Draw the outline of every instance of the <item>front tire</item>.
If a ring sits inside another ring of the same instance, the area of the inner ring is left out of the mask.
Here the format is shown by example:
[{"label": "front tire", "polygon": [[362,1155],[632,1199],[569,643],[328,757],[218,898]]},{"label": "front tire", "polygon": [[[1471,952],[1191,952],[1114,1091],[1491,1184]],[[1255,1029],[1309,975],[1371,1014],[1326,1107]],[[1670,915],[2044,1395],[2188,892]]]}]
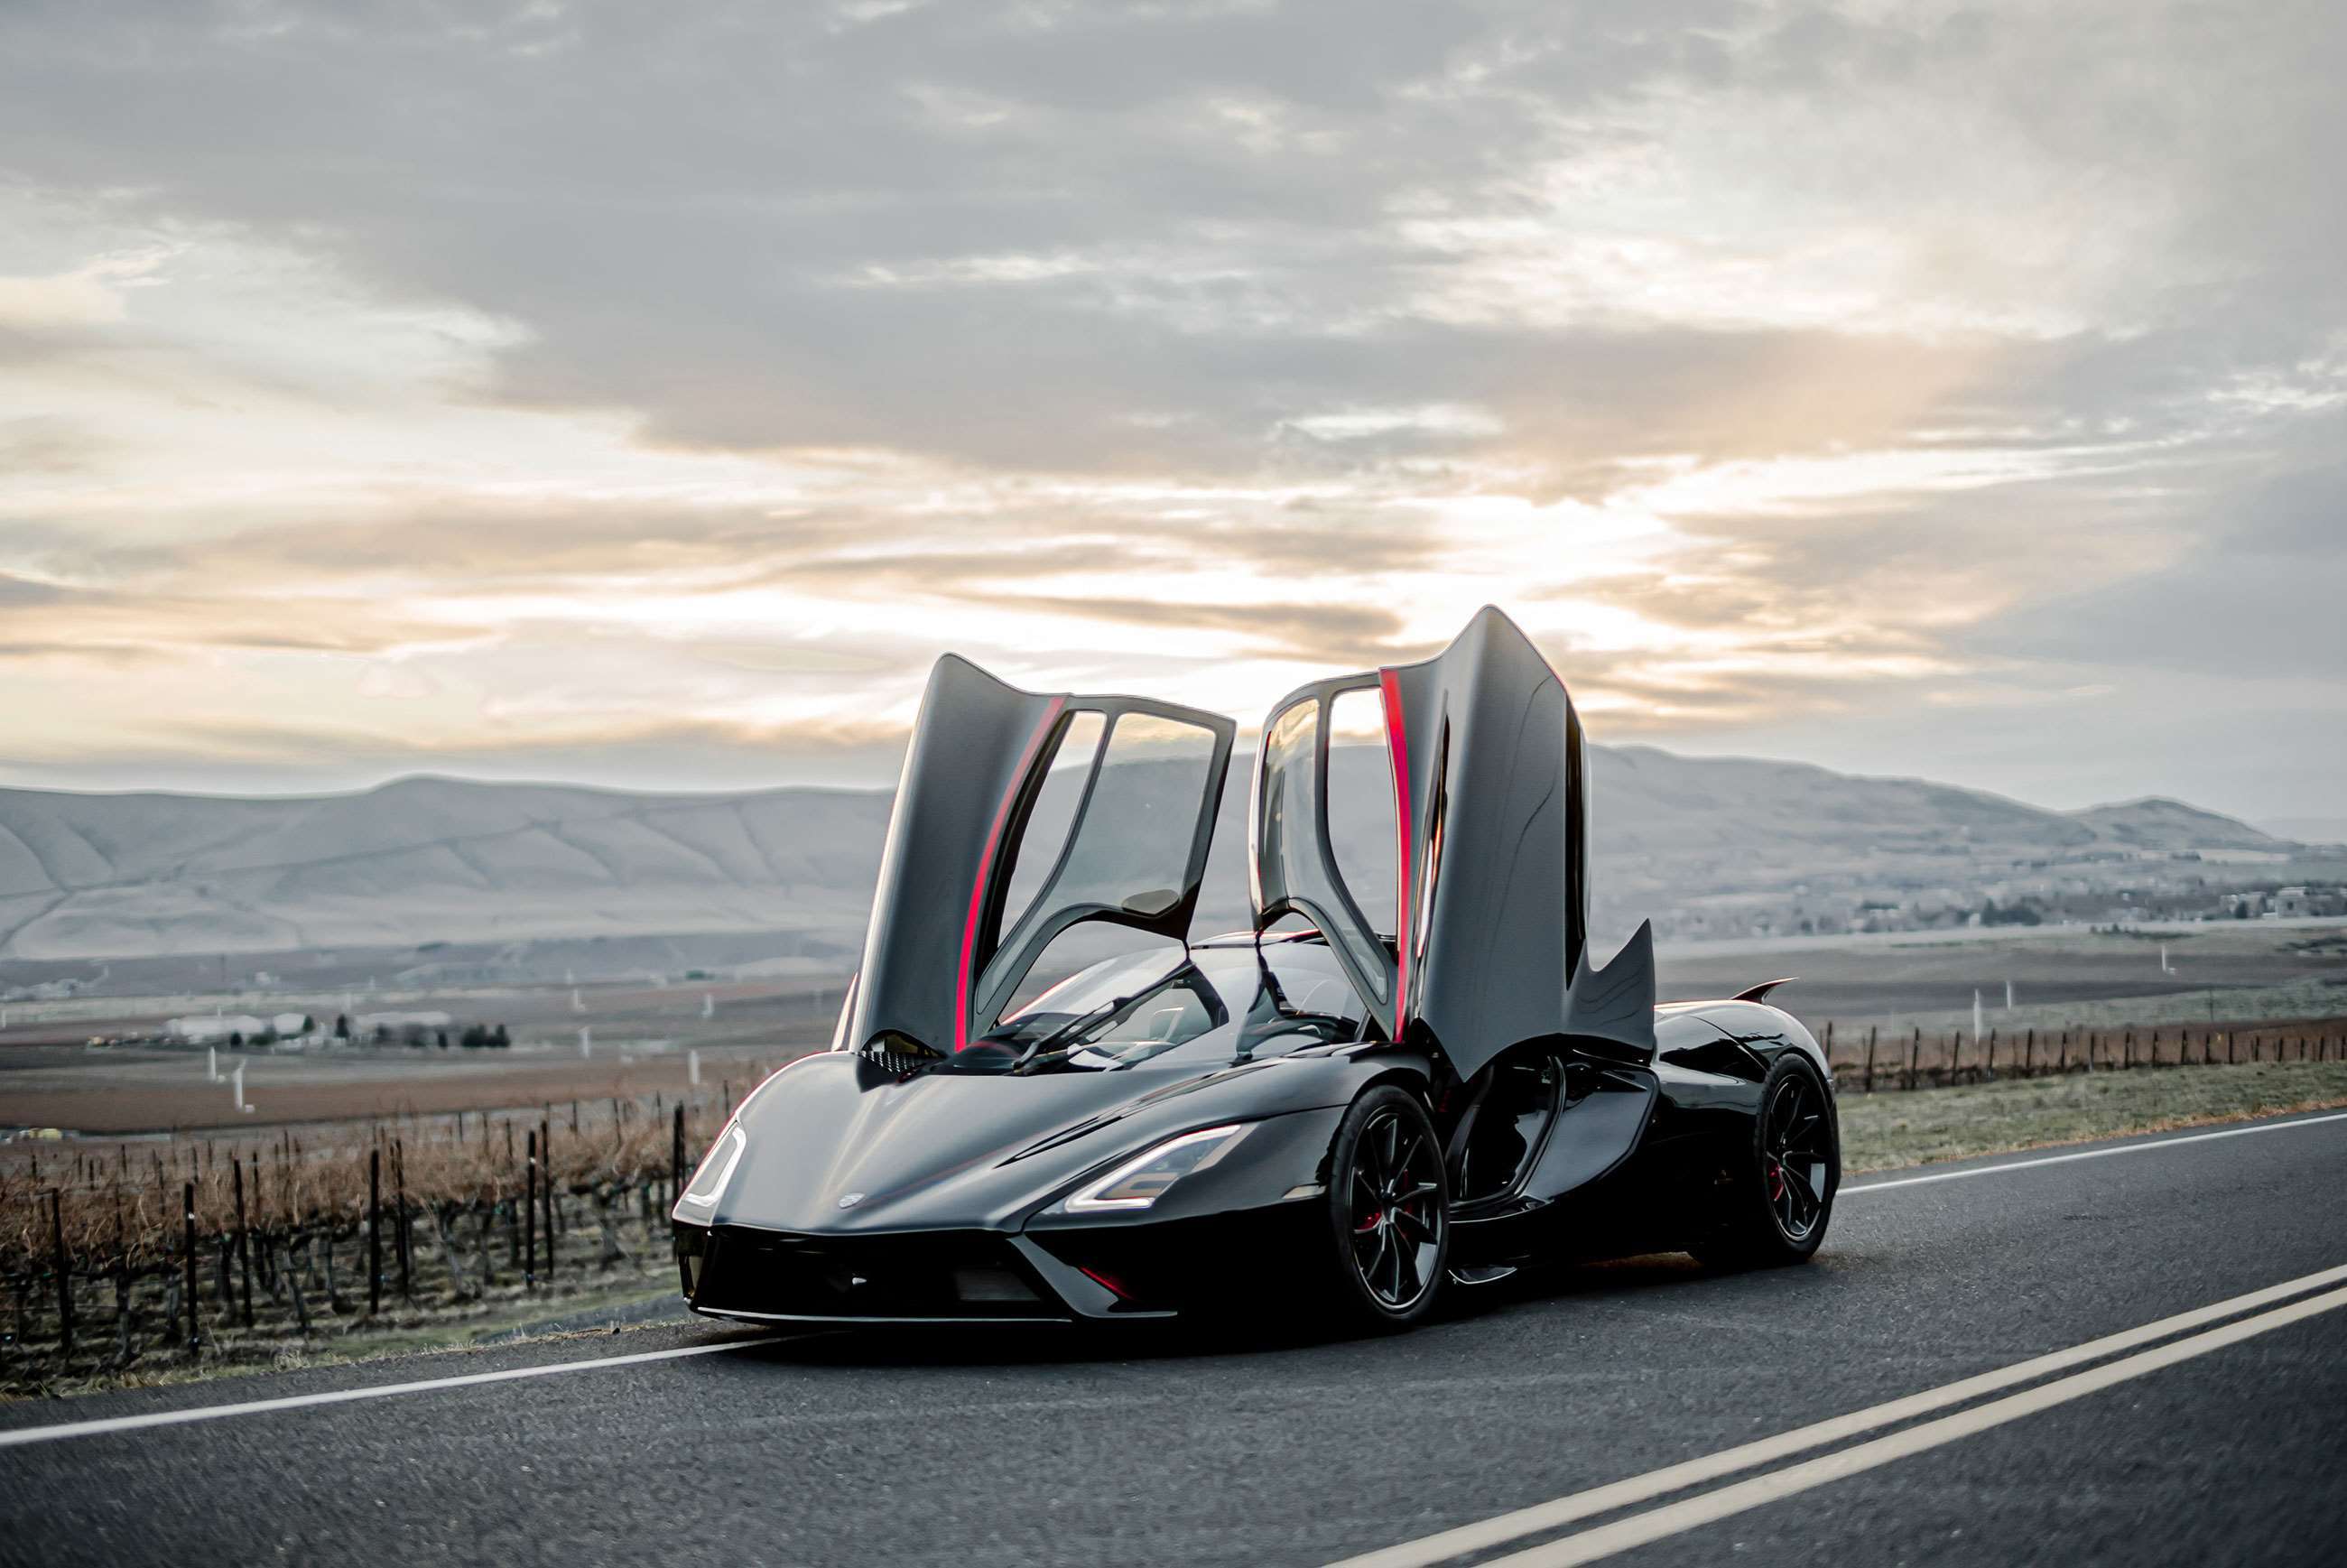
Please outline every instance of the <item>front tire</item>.
[{"label": "front tire", "polygon": [[1332,1143],[1327,1203],[1334,1278],[1330,1294],[1338,1317],[1358,1329],[1389,1331],[1411,1327],[1431,1311],[1442,1290],[1450,1248],[1449,1194],[1441,1146],[1424,1104],[1403,1089],[1385,1084],[1368,1091],[1351,1105]]},{"label": "front tire", "polygon": [[1833,1097],[1813,1064],[1801,1053],[1790,1050],[1778,1059],[1764,1081],[1750,1146],[1729,1169],[1725,1193],[1727,1209],[1717,1234],[1694,1251],[1699,1261],[1714,1268],[1740,1269],[1778,1266],[1805,1262],[1816,1253],[1828,1229],[1840,1175],[1838,1117]]}]

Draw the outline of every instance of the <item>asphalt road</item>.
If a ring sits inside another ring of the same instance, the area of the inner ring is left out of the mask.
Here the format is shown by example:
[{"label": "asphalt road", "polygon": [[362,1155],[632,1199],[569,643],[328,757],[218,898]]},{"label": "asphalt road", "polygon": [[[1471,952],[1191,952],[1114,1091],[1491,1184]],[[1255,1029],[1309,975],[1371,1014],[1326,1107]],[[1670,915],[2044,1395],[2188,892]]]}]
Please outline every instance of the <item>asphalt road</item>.
[{"label": "asphalt road", "polygon": [[[1325,1343],[1267,1306],[1269,1346],[1076,1340],[1051,1332],[829,1334],[699,1354],[0,1447],[0,1561],[32,1563],[401,1562],[835,1563],[1324,1563],[1621,1481],[2347,1263],[2347,1119],[2059,1163],[1976,1161],[1994,1174],[1845,1191],[1824,1253],[1807,1268],[1716,1278],[1670,1259],[1586,1269],[1496,1295],[1409,1337]],[[1683,1528],[1672,1508],[1719,1484],[1680,1489],[1572,1526],[1664,1520],[1617,1563],[2338,1563],[2347,1547],[2347,1310],[2306,1309],[2297,1320],[1821,1484]],[[679,1324],[630,1334],[0,1409],[0,1431],[738,1342],[717,1325]],[[1488,1563],[1558,1540],[1554,1529],[1456,1561]]]}]

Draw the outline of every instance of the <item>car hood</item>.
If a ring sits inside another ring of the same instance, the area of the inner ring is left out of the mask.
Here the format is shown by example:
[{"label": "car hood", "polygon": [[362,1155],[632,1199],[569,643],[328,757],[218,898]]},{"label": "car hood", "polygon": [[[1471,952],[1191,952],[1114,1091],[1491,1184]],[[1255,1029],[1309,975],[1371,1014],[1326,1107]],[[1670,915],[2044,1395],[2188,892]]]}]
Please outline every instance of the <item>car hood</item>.
[{"label": "car hood", "polygon": [[743,1155],[707,1221],[804,1234],[847,1234],[947,1229],[1017,1230],[1030,1214],[1096,1168],[1195,1128],[1346,1104],[1362,1069],[1340,1058],[1287,1056],[1211,1069],[1129,1070],[1011,1077],[934,1071],[900,1076],[853,1052],[829,1052],[805,1059],[778,1073],[746,1103],[738,1118],[746,1135]]}]

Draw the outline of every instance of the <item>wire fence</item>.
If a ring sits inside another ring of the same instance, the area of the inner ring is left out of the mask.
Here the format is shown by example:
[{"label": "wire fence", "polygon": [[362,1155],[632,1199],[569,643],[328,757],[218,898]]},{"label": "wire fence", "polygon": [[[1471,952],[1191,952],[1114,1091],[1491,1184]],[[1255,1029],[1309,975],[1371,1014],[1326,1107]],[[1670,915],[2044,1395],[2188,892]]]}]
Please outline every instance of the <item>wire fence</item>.
[{"label": "wire fence", "polygon": [[1962,1030],[1927,1034],[1918,1026],[1902,1032],[1869,1027],[1862,1034],[1826,1023],[1820,1039],[1838,1085],[1844,1092],[1895,1091],[2074,1073],[2277,1061],[2347,1060],[2347,1020],[2328,1020],[2243,1028],[2162,1027],[2034,1029],[1970,1036]]},{"label": "wire fence", "polygon": [[[143,1149],[123,1141],[90,1153],[61,1144],[0,1166],[0,1284],[9,1296],[0,1327],[0,1374],[18,1388],[177,1359],[261,1360],[323,1338],[559,1296],[633,1278],[651,1283],[671,1267],[665,1216],[735,1097],[731,1082],[671,1102],[659,1095],[518,1112],[482,1112],[279,1130],[271,1138],[181,1139]],[[1822,1041],[1842,1093],[1888,1092],[2055,1075],[2347,1058],[2347,1020],[2243,1029],[2149,1028],[1926,1033],[1823,1028]]]},{"label": "wire fence", "polygon": [[0,1376],[17,1388],[174,1360],[264,1360],[329,1337],[472,1315],[667,1275],[672,1267],[666,1217],[707,1140],[720,1129],[737,1088],[730,1082],[673,1101],[659,1095],[557,1106],[282,1129],[266,1138],[180,1139],[144,1149],[124,1141],[89,1152],[58,1144],[0,1166]]}]

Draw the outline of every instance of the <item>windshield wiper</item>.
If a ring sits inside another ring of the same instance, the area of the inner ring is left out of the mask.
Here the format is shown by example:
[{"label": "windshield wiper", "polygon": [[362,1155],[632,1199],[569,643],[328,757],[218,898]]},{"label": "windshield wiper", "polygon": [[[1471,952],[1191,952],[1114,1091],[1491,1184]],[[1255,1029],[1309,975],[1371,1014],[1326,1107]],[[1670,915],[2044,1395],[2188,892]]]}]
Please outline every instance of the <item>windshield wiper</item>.
[{"label": "windshield wiper", "polygon": [[1007,1069],[1009,1074],[1020,1074],[1035,1061],[1070,1035],[1116,1014],[1160,989],[1153,986],[1131,997],[1113,999],[1073,1019],[1051,1033],[1038,1037]]}]

